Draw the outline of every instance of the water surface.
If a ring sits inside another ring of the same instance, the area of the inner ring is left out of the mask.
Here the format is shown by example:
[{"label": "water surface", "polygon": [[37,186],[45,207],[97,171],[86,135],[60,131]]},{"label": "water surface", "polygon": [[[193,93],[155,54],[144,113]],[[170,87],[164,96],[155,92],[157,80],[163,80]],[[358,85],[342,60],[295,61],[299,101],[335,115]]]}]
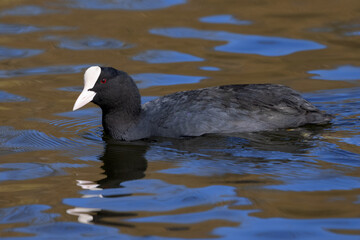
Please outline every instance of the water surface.
[{"label": "water surface", "polygon": [[[0,2],[0,158],[0,239],[292,239],[359,239],[360,235],[360,99],[359,42],[360,23],[357,17],[360,5],[359,1],[255,1],[249,0],[220,2],[215,0],[197,1],[173,0],[127,1],[81,0],[49,1],[26,0]],[[84,70],[91,65],[112,66],[130,73],[140,88],[143,103],[171,92],[225,84],[260,83],[278,83],[287,85],[301,92],[321,109],[336,116],[331,124],[323,127],[311,126],[266,132],[224,135],[211,135],[194,138],[171,139],[161,138],[125,143],[103,138],[100,109],[91,104],[75,112],[70,111],[82,87]]]}]

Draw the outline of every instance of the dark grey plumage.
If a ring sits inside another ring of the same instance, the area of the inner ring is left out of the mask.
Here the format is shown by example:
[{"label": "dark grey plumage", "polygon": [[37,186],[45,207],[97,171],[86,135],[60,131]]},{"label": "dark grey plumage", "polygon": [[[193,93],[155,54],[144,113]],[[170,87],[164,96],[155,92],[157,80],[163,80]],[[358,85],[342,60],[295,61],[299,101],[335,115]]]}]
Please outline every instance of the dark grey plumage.
[{"label": "dark grey plumage", "polygon": [[[126,73],[112,68],[103,68],[95,86],[90,90],[96,92],[93,102],[101,107],[103,111],[103,123],[104,131],[113,138],[127,141],[157,136],[169,137],[198,136],[208,133],[227,133],[263,131],[284,128],[298,127],[307,124],[326,124],[331,120],[331,116],[318,110],[315,106],[301,97],[299,93],[286,86],[274,84],[260,84],[230,85],[179,92],[164,96],[140,106],[140,95],[135,83]],[[105,85],[99,82],[104,78],[108,79]]]}]

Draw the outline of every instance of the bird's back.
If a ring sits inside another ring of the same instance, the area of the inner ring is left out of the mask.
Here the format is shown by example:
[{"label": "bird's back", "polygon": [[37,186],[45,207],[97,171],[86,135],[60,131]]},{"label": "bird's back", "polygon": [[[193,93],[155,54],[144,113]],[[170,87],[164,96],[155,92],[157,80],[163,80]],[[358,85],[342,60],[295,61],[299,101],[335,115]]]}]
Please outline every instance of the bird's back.
[{"label": "bird's back", "polygon": [[297,127],[308,123],[315,124],[325,124],[331,120],[330,116],[322,113],[313,105],[301,97],[299,93],[283,85],[269,84],[245,84],[243,85],[229,85],[179,92],[161,97],[143,105],[143,111],[145,120],[149,123],[151,129],[152,135],[157,135],[169,137],[190,136],[198,136],[207,133],[253,132],[281,128]]}]

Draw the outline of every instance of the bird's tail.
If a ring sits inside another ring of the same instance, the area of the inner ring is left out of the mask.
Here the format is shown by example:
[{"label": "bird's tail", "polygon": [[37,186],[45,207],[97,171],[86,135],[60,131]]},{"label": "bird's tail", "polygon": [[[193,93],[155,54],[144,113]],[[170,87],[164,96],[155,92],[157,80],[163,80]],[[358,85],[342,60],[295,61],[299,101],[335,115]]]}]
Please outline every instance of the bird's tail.
[{"label": "bird's tail", "polygon": [[306,117],[307,117],[308,123],[313,124],[322,125],[329,124],[334,117],[333,115],[325,113],[318,111],[314,112],[309,112]]}]

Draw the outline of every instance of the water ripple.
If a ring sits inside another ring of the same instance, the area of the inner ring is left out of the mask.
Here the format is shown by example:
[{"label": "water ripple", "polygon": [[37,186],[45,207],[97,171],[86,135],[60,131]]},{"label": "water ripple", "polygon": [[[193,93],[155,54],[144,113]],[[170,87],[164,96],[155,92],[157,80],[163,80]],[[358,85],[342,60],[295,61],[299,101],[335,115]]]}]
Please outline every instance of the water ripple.
[{"label": "water ripple", "polygon": [[113,49],[126,49],[131,47],[133,45],[127,44],[125,43],[115,39],[110,39],[94,37],[88,36],[90,37],[86,37],[74,39],[58,36],[47,36],[42,39],[45,40],[57,41],[59,42],[58,46],[61,48],[73,50],[92,50]]},{"label": "water ripple", "polygon": [[170,85],[187,84],[197,83],[206,78],[207,77],[197,76],[192,76],[176,75],[172,74],[150,73],[142,73],[140,74],[136,74],[132,75],[133,78],[136,82],[138,87],[141,88],[146,88],[154,86]]},{"label": "water ripple", "polygon": [[227,44],[215,47],[215,50],[225,52],[251,54],[258,54],[264,56],[282,56],[291,54],[295,52],[322,49],[324,49],[326,46],[312,41],[279,37],[271,37],[255,35],[250,35],[226,32],[224,31],[211,31],[192,29],[194,28],[175,27],[177,28],[163,28],[151,29],[149,32],[153,34],[175,38],[194,38],[217,41],[224,41],[228,42]]},{"label": "water ripple", "polygon": [[42,7],[34,5],[23,5],[25,6],[20,6],[10,9],[4,10],[0,12],[0,16],[35,16],[45,14],[60,13],[60,11],[49,9]]},{"label": "water ripple", "polygon": [[26,76],[33,75],[37,75],[58,74],[64,74],[77,73],[82,72],[84,68],[85,69],[96,64],[86,64],[82,65],[71,65],[53,66],[49,66],[33,68],[22,69],[10,70],[0,70],[0,78],[8,78]]},{"label": "water ripple", "polygon": [[[62,132],[68,132],[77,133],[84,130],[89,128],[90,127],[95,127],[100,125],[101,123],[99,119],[97,118],[93,118],[95,119],[65,119],[55,120],[49,121],[50,124],[60,128],[62,129]],[[75,131],[74,129],[75,127]]]},{"label": "water ripple", "polygon": [[30,25],[14,24],[8,24],[0,23],[0,34],[22,34],[34,32],[44,31],[49,30],[53,30],[57,31],[62,30],[71,30],[75,28],[64,27],[62,26],[42,27],[34,26]]},{"label": "water ripple", "polygon": [[0,224],[19,223],[27,223],[38,224],[47,223],[53,219],[54,218],[59,216],[59,214],[47,213],[43,213],[43,211],[49,210],[51,206],[44,205],[40,205],[37,204],[33,205],[22,205],[14,207],[6,208],[1,208],[0,211]]},{"label": "water ripple", "polygon": [[29,101],[29,99],[21,96],[5,92],[0,90],[0,102],[18,102]]},{"label": "water ripple", "polygon": [[114,0],[110,1],[102,0],[68,0],[69,6],[75,8],[79,8],[99,10],[99,9],[106,10],[120,9],[125,10],[152,10],[166,8],[172,6],[186,3],[186,0],[146,0],[148,1],[140,0]]},{"label": "water ripple", "polygon": [[357,67],[349,65],[350,66],[340,66],[335,69],[325,70],[314,70],[307,72],[311,74],[315,74],[318,76],[314,76],[310,77],[313,79],[332,80],[345,80],[343,81],[350,80],[360,80],[360,67]]},{"label": "water ripple", "polygon": [[131,58],[134,60],[139,61],[143,61],[149,63],[167,63],[186,62],[191,62],[204,61],[204,59],[188,54],[183,53],[175,51],[165,50],[148,50],[133,57]]},{"label": "water ripple", "polygon": [[234,17],[234,16],[227,14],[223,14],[225,15],[215,15],[203,17],[199,19],[202,22],[211,23],[222,24],[226,24],[243,25],[248,25],[252,24],[252,21],[244,20],[239,20]]},{"label": "water ripple", "polygon": [[62,137],[58,138],[44,133],[36,130],[15,130],[14,128],[5,126],[0,126],[0,149],[5,150],[11,150],[17,152],[29,151],[42,150],[54,150],[74,148],[76,147],[85,146],[91,143],[91,142],[84,139],[70,139]]},{"label": "water ripple", "polygon": [[[354,240],[359,238],[355,235],[340,235],[330,231],[333,230],[340,229],[357,230],[360,223],[360,219],[350,218],[307,219],[270,218],[261,218],[249,217],[243,221],[241,227],[221,227],[214,230],[212,233],[225,240],[237,239],[239,235],[245,239],[255,239],[274,240],[285,239],[283,240],[292,239],[325,239],[332,240],[345,239]],[[284,228],[284,226],[289,226],[289,228]]]},{"label": "water ripple", "polygon": [[83,164],[79,164],[57,163],[52,163],[48,164],[42,163],[5,163],[0,165],[0,169],[11,169],[7,171],[1,170],[0,173],[0,182],[4,181],[25,180],[32,179],[47,177],[51,176],[66,175],[66,172],[62,168],[74,168],[85,167],[89,165]]},{"label": "water ripple", "polygon": [[270,189],[274,189],[284,191],[302,191],[300,192],[309,191],[320,191],[343,190],[348,190],[360,188],[360,178],[354,177],[344,176],[343,173],[331,173],[324,171],[319,171],[319,173],[312,172],[311,176],[307,175],[297,175],[296,178],[293,175],[292,177],[288,176],[287,177],[283,176],[278,179],[283,181],[284,183],[280,185],[273,185],[267,186],[264,188]]},{"label": "water ripple", "polygon": [[67,86],[69,87],[63,87],[57,89],[61,91],[77,92],[81,92],[83,90],[83,86]]},{"label": "water ripple", "polygon": [[345,33],[345,36],[360,36],[360,31],[356,31],[352,32],[349,32]]},{"label": "water ripple", "polygon": [[[331,103],[341,104],[345,104],[350,101],[351,102],[357,102],[360,98],[360,89],[359,87],[356,87],[352,88],[339,89],[327,90],[323,90],[312,93],[303,94],[305,98],[312,102],[315,102],[320,104],[331,110],[334,114],[338,111],[332,108],[338,108],[339,112],[340,115],[344,114],[344,110],[343,112],[342,109],[343,107],[336,105],[332,105]],[[347,105],[347,108],[351,106]]]},{"label": "water ripple", "polygon": [[29,25],[13,24],[6,24],[0,23],[0,33],[3,34],[20,34],[34,32],[41,31],[45,29],[43,28]]},{"label": "water ripple", "polygon": [[10,59],[15,58],[20,58],[29,57],[33,56],[38,55],[44,52],[43,50],[35,49],[18,49],[0,46],[0,60]]},{"label": "water ripple", "polygon": [[[145,211],[156,212],[171,211],[177,209],[186,208],[196,206],[221,203],[222,202],[231,202],[235,205],[247,205],[251,203],[248,199],[236,196],[235,188],[228,186],[209,186],[201,188],[189,188],[179,185],[174,185],[155,179],[147,179],[145,180],[135,180],[122,183],[124,189],[120,188],[116,189],[111,189],[99,191],[88,190],[85,194],[95,197],[66,199],[62,202],[71,206],[87,208],[92,208],[113,211]],[[121,197],[109,197],[112,196],[120,196]],[[137,193],[141,193],[141,195],[136,195]]]},{"label": "water ripple", "polygon": [[[107,239],[129,239],[124,235],[118,233],[118,229],[104,226],[89,225],[80,223],[72,222],[58,222],[50,221],[46,224],[36,225],[32,225],[25,227],[20,227],[13,229],[13,231],[31,234],[36,236],[31,237],[30,235],[24,239],[80,239],[103,240],[105,235]],[[55,237],[57,236],[62,236],[59,238]],[[10,238],[13,239],[18,239],[16,238]]]},{"label": "water ripple", "polygon": [[205,71],[220,71],[221,69],[217,67],[209,66],[203,66],[201,67],[198,68]]},{"label": "water ripple", "polygon": [[204,222],[209,219],[230,221],[237,222],[241,220],[242,218],[246,217],[249,212],[255,212],[253,211],[244,211],[229,209],[228,206],[222,206],[216,207],[211,209],[207,211],[190,213],[181,214],[167,215],[154,216],[141,218],[134,218],[127,220],[130,222],[139,222],[144,223],[146,222],[163,223],[190,224],[195,223]]}]

